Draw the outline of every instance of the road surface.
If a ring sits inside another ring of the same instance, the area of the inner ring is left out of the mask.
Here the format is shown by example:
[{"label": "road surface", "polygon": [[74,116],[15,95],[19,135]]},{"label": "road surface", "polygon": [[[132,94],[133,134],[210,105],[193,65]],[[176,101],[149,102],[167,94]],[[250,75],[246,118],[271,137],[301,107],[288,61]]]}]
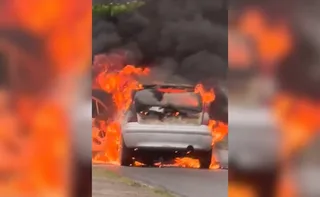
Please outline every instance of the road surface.
[{"label": "road surface", "polygon": [[177,168],[155,168],[133,167],[124,167],[109,165],[105,165],[105,167],[119,174],[144,183],[154,186],[163,188],[172,192],[182,197],[228,197],[228,170],[201,170],[197,169]]}]

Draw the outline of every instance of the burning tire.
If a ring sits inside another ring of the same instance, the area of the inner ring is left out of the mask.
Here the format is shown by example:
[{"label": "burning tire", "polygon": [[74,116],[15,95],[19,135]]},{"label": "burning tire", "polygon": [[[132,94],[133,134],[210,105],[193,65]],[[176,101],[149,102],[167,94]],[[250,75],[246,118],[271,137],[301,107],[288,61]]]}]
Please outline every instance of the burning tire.
[{"label": "burning tire", "polygon": [[122,139],[120,150],[120,165],[123,166],[132,166],[134,164],[133,155],[133,150],[127,147],[125,144],[124,140]]},{"label": "burning tire", "polygon": [[203,151],[199,153],[198,152],[199,157],[200,167],[202,169],[209,169],[211,164],[212,156],[212,150],[208,151]]}]

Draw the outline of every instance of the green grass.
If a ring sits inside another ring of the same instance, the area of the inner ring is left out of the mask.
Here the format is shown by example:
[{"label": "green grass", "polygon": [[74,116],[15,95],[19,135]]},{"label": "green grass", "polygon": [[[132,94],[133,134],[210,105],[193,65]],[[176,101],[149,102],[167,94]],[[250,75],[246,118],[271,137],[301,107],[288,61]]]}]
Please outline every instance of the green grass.
[{"label": "green grass", "polygon": [[118,182],[120,182],[129,186],[134,187],[150,189],[156,194],[157,194],[162,197],[177,197],[168,191],[163,189],[150,187],[125,177],[123,177],[105,168],[93,167],[92,174],[93,177],[104,178],[110,178]]},{"label": "green grass", "polygon": [[132,11],[145,4],[143,0],[137,0],[135,1],[128,1],[128,3],[116,4],[111,3],[107,4],[103,4],[93,5],[92,7],[92,11],[93,15],[111,16],[115,16],[119,14]]}]

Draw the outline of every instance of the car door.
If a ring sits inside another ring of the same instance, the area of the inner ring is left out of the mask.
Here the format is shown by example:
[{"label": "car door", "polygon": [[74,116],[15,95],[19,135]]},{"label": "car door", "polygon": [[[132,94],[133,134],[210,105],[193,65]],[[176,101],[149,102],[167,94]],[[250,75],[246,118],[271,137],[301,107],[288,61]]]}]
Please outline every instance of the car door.
[{"label": "car door", "polygon": [[102,101],[95,97],[92,97],[92,141],[92,146],[93,151],[102,151],[102,147],[103,147],[106,141],[106,134],[102,127],[101,129],[100,127],[100,125],[97,121],[97,118],[107,112],[107,108],[105,104]]}]

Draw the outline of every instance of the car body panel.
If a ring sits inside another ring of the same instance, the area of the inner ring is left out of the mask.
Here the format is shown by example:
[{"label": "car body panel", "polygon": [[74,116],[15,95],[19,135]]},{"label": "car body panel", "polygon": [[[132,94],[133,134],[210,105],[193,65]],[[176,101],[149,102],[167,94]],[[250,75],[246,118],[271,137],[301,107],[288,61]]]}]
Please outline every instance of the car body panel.
[{"label": "car body panel", "polygon": [[[208,118],[203,106],[201,98],[196,95],[190,95],[192,94],[187,92],[185,93],[177,93],[177,99],[180,100],[182,95],[187,95],[185,99],[192,98],[199,99],[196,108],[192,102],[190,106],[195,112],[191,118],[181,118],[174,121],[175,117],[169,117],[166,119],[150,118],[143,119],[140,112],[138,114],[136,110],[130,111],[136,107],[135,106],[134,101],[131,107],[127,112],[122,127],[122,134],[125,145],[129,148],[161,149],[180,150],[185,150],[191,147],[196,151],[208,151],[212,150],[212,134],[208,126],[203,124],[203,120]],[[135,93],[134,97],[135,101],[140,94],[138,101],[149,106],[161,106],[161,102],[157,101],[150,90],[145,89]],[[127,120],[134,116],[137,116],[137,120],[132,122]],[[163,99],[169,98],[174,99],[171,95],[168,97],[170,93],[167,92]],[[181,104],[175,100],[174,102],[176,107]],[[169,103],[167,99],[162,102]],[[182,107],[187,107],[185,103]],[[166,87],[171,89],[171,86]]]},{"label": "car body panel", "polygon": [[202,125],[195,126],[193,125],[188,126],[180,125],[167,125],[145,124],[133,123],[129,123],[124,125],[122,129],[122,133],[126,146],[130,148],[151,148],[166,149],[170,148],[175,149],[187,149],[188,146],[192,146],[196,150],[211,150],[212,136],[208,126]]}]

